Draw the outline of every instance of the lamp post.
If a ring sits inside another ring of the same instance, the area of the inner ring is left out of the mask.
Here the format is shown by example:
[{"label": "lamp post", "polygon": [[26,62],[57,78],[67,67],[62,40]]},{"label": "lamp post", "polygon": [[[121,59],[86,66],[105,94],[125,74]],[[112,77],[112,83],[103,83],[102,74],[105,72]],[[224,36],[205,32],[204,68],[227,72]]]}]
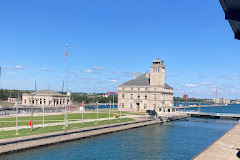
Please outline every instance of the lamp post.
[{"label": "lamp post", "polygon": [[31,131],[33,131],[33,93],[31,96],[32,101],[31,106]]}]

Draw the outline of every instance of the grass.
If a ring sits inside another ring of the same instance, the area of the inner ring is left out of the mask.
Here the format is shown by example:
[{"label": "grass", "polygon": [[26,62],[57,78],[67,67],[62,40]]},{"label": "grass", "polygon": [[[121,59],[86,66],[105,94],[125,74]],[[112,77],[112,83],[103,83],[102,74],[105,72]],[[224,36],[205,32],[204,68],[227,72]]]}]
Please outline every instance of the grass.
[{"label": "grass", "polygon": [[[12,117],[10,118],[0,118],[0,128],[8,127],[12,127],[16,126],[16,117]],[[60,114],[62,115],[53,115],[45,116],[45,120],[44,122],[45,124],[50,123],[63,122],[64,120],[64,114]],[[29,125],[29,120],[30,122],[31,118],[30,116],[25,116],[27,117],[18,117],[18,126],[25,126]],[[68,117],[69,121],[74,121],[81,120],[82,118],[82,113],[75,113],[71,114],[68,114]],[[95,113],[84,113],[83,118],[86,119],[95,119],[97,118],[97,114]],[[34,116],[33,120],[34,124],[42,124],[43,122],[43,117],[41,116]],[[105,118],[109,117],[109,114],[110,113],[99,113],[98,116],[98,118]],[[114,116],[113,112],[110,116],[112,117]]]},{"label": "grass", "polygon": [[109,124],[124,122],[132,121],[135,119],[129,118],[122,118],[122,119],[104,120],[105,121],[93,122],[89,122],[81,123],[69,124],[69,126],[65,129],[63,129],[63,125],[53,126],[51,126],[43,128],[37,127],[39,128],[34,128],[34,132],[33,130],[32,132],[30,128],[18,130],[19,135],[16,135],[16,131],[15,130],[5,131],[0,131],[0,139],[5,139],[18,137],[34,135],[39,134],[54,132],[68,130],[81,128],[88,127],[104,125]]}]

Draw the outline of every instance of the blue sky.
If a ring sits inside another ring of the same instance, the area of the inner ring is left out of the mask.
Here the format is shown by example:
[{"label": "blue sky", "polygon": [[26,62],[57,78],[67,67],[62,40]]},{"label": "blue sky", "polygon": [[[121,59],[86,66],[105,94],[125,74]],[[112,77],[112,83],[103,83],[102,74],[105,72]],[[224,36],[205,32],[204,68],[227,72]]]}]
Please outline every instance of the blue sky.
[{"label": "blue sky", "polygon": [[174,96],[181,96],[186,93],[191,97],[202,98],[215,98],[216,86],[220,87],[218,97],[224,97],[230,99],[240,98],[240,66],[239,59],[240,41],[234,39],[233,33],[229,24],[224,18],[224,13],[218,0],[186,0],[182,1],[174,0],[165,1],[161,0],[93,0],[63,1],[59,0],[43,1],[15,1],[9,0],[0,2],[1,23],[0,28],[0,64],[2,71],[1,88],[10,89],[34,89],[34,81],[37,80],[37,89],[47,89],[49,84],[52,90],[61,91],[62,82],[66,80],[66,62],[64,58],[67,42],[69,46],[69,90],[76,92],[98,92],[117,91],[117,85],[132,79],[132,72],[144,72],[149,71],[152,60],[159,58],[164,59],[166,67],[166,82],[174,88]]}]

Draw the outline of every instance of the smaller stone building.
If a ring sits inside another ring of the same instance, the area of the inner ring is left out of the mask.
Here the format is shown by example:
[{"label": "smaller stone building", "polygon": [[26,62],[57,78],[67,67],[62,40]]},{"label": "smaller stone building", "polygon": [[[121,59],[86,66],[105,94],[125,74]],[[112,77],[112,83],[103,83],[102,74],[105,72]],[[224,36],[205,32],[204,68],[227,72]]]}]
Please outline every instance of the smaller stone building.
[{"label": "smaller stone building", "polygon": [[71,105],[70,94],[66,95],[61,94],[52,90],[41,90],[28,94],[24,93],[22,96],[22,105],[31,105],[33,104],[34,106],[43,105],[52,106],[56,106]]},{"label": "smaller stone building", "polygon": [[15,103],[19,100],[16,98],[8,98],[8,102],[11,103]]}]

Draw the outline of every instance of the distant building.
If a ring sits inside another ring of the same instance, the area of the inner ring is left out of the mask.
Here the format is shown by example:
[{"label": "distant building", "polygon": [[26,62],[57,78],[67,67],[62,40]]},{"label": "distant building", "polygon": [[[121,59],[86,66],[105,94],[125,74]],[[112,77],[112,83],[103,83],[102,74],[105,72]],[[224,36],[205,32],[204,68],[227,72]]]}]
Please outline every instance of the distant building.
[{"label": "distant building", "polygon": [[184,94],[183,97],[184,100],[187,100],[188,99],[188,95],[186,94]]},{"label": "distant building", "polygon": [[226,99],[224,98],[220,98],[219,103],[226,103]]},{"label": "distant building", "polygon": [[108,98],[108,94],[103,94],[102,97]]},{"label": "distant building", "polygon": [[22,96],[22,104],[25,105],[30,105],[32,104],[36,106],[40,105],[57,106],[70,105],[71,103],[70,97],[70,93],[67,94],[69,95],[64,95],[59,93],[52,90],[40,90],[29,94],[25,93]]},{"label": "distant building", "polygon": [[107,92],[108,96],[117,95],[119,93],[115,92]]},{"label": "distant building", "polygon": [[226,104],[230,104],[232,102],[230,100],[226,100],[225,102]]},{"label": "distant building", "polygon": [[145,74],[139,74],[137,78],[136,73],[134,73],[133,79],[127,82],[120,85],[119,84],[118,91],[118,101],[119,105],[118,109],[121,110],[139,112],[149,110],[154,110],[158,112],[159,113],[168,112],[175,111],[172,106],[173,106],[173,88],[167,84],[165,82],[165,68],[164,61],[157,59],[158,60],[154,60],[152,65],[151,66],[151,71],[150,73],[146,72]]},{"label": "distant building", "polygon": [[17,98],[8,98],[8,102],[11,103],[16,103],[17,102]]}]

